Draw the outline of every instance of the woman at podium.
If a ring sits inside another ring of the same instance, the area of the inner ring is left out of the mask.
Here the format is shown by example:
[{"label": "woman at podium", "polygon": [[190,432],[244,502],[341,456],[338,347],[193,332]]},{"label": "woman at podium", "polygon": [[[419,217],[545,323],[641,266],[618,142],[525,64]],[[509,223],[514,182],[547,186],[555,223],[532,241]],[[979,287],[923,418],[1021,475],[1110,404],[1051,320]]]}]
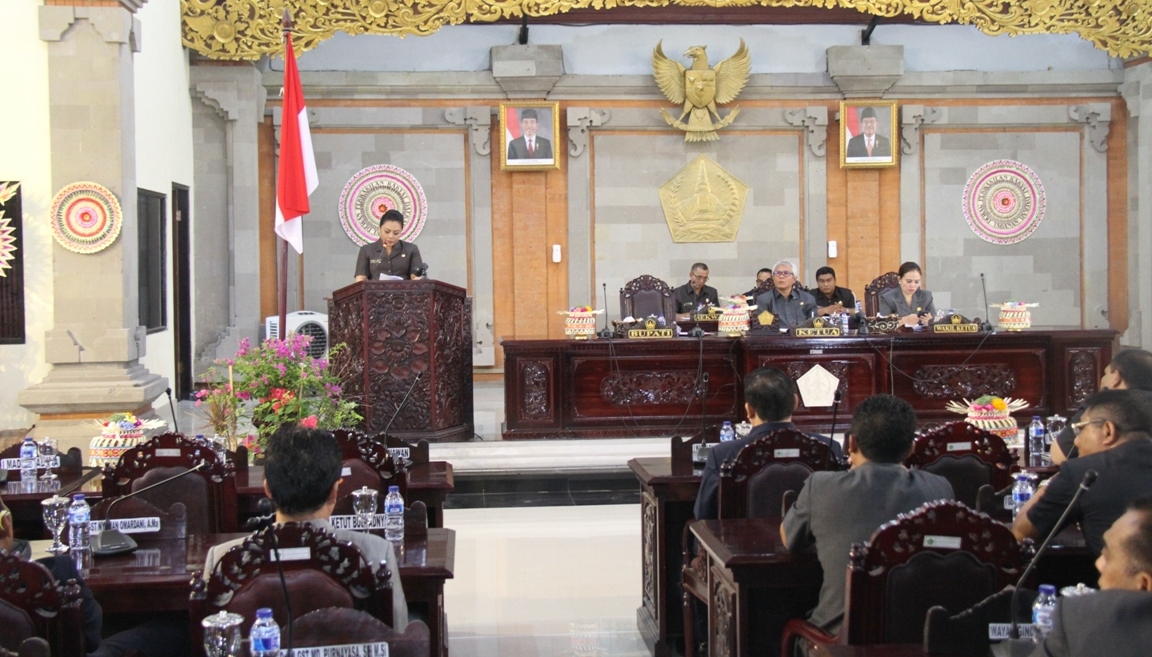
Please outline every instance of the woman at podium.
[{"label": "woman at podium", "polygon": [[398,211],[393,209],[385,212],[380,221],[380,241],[362,246],[358,255],[355,272],[355,281],[378,280],[382,275],[415,280],[422,278],[423,266],[421,255],[417,246],[399,239],[405,220],[403,215]]},{"label": "woman at podium", "polygon": [[931,292],[921,289],[922,271],[916,262],[904,262],[898,270],[899,287],[887,289],[879,295],[879,315],[899,315],[902,324],[909,325],[921,324],[926,326],[931,320],[935,311]]}]

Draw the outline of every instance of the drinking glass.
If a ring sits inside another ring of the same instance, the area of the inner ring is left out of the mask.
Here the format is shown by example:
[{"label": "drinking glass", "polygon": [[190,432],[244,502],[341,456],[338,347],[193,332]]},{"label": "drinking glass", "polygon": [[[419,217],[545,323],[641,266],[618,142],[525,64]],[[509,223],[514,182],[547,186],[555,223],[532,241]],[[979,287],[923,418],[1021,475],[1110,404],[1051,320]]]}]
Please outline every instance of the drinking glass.
[{"label": "drinking glass", "polygon": [[54,496],[41,501],[45,526],[53,533],[53,544],[46,550],[52,554],[59,555],[69,551],[69,547],[61,543],[61,533],[67,524],[69,507],[71,502],[67,497]]},{"label": "drinking glass", "polygon": [[58,456],[58,440],[45,437],[38,445],[39,456],[43,459],[49,462],[46,466],[44,474],[39,479],[43,481],[49,481],[56,480],[57,476],[52,470],[50,460]]},{"label": "drinking glass", "polygon": [[353,506],[354,512],[357,518],[357,522],[361,529],[369,529],[378,507],[378,491],[365,486],[360,489],[353,491]]},{"label": "drinking glass", "polygon": [[1051,444],[1051,442],[1055,440],[1057,435],[1065,429],[1066,425],[1066,418],[1059,415],[1055,415],[1047,417],[1047,422],[1045,438],[1046,443]]},{"label": "drinking glass", "polygon": [[238,657],[241,653],[241,625],[244,619],[238,614],[222,611],[203,619],[202,624],[204,631],[204,647],[208,657]]}]

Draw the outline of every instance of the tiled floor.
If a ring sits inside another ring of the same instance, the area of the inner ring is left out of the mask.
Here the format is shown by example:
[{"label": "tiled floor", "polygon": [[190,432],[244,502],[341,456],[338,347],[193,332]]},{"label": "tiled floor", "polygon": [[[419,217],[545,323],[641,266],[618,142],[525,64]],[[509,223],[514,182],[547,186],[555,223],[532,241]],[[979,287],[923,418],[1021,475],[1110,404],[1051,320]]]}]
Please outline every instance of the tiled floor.
[{"label": "tiled floor", "polygon": [[635,626],[635,613],[640,601],[641,574],[639,505],[615,505],[485,509],[446,509],[445,524],[456,531],[456,577],[447,583],[445,593],[452,657],[610,657],[646,657],[649,653]]}]

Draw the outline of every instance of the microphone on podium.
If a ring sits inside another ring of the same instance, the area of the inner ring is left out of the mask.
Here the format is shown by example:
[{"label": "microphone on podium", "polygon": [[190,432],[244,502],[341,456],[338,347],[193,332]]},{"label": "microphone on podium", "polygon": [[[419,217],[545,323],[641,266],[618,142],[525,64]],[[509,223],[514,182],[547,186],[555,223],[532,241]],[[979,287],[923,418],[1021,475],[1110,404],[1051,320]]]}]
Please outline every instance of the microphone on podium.
[{"label": "microphone on podium", "polygon": [[411,272],[415,276],[421,277],[425,276],[430,268],[430,265],[425,262]]},{"label": "microphone on podium", "polygon": [[417,384],[425,372],[423,371],[418,372],[409,389],[386,426],[383,434],[387,436],[388,431],[402,409],[405,405]]},{"label": "microphone on podium", "polygon": [[93,555],[100,556],[109,556],[134,551],[138,546],[134,539],[118,530],[112,528],[112,509],[118,503],[203,469],[208,464],[201,462],[192,468],[178,474],[114,499],[110,502],[105,512],[105,528],[98,534],[91,538],[91,550]]}]

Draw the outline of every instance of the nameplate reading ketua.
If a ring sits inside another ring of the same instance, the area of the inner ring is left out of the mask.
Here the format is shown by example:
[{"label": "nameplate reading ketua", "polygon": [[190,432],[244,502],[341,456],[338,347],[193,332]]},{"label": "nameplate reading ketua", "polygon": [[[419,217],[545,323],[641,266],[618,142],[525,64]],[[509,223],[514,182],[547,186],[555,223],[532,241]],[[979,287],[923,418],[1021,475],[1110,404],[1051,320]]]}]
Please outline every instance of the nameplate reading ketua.
[{"label": "nameplate reading ketua", "polygon": [[291,652],[292,657],[389,657],[389,644],[385,642],[376,642],[361,644],[351,644],[302,648],[294,648]]}]

